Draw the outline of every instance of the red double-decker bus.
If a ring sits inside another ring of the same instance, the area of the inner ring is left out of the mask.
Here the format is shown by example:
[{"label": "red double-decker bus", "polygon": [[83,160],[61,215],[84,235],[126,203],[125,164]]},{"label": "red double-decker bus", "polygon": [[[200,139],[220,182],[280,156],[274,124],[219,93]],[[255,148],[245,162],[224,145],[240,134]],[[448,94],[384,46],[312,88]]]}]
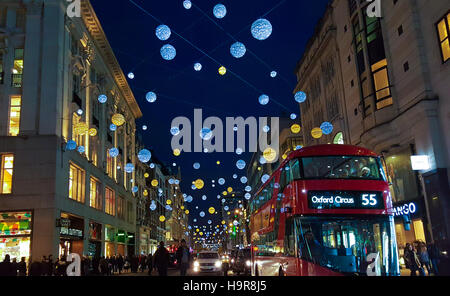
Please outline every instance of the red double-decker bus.
[{"label": "red double-decker bus", "polygon": [[252,245],[252,274],[258,276],[319,276],[364,275],[397,276],[399,272],[398,256],[392,208],[392,201],[387,180],[380,157],[372,151],[359,147],[344,145],[322,145],[309,147],[292,152],[252,198],[249,202],[251,241]]}]

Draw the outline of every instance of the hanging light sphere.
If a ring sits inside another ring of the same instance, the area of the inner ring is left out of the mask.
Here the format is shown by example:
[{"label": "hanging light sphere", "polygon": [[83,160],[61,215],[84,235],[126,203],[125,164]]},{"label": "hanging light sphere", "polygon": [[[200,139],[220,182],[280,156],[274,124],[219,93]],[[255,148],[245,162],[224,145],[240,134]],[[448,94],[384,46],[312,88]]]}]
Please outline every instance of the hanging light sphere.
[{"label": "hanging light sphere", "polygon": [[117,130],[117,126],[115,124],[111,124],[109,128],[110,128],[111,131],[116,131]]},{"label": "hanging light sphere", "polygon": [[77,112],[77,114],[81,116],[84,112],[82,109],[78,109]]},{"label": "hanging light sphere", "polygon": [[270,176],[267,174],[266,174],[261,177],[261,181],[263,184],[267,182],[269,180]]},{"label": "hanging light sphere", "polygon": [[173,136],[177,136],[180,132],[180,129],[177,127],[172,127],[170,131],[170,132]]},{"label": "hanging light sphere", "polygon": [[254,38],[258,40],[264,40],[268,38],[272,33],[272,28],[273,30],[271,23],[266,19],[258,19],[253,23],[251,28],[251,32]]},{"label": "hanging light sphere", "polygon": [[121,114],[117,113],[113,115],[111,120],[113,124],[114,124],[118,127],[122,126],[125,122],[125,117]]},{"label": "hanging light sphere", "polygon": [[271,163],[272,162],[276,159],[277,155],[277,154],[276,150],[270,147],[268,147],[268,148],[264,150],[263,155],[267,162]]},{"label": "hanging light sphere", "polygon": [[195,188],[200,189],[202,189],[204,186],[204,181],[200,179],[198,179],[194,182]]},{"label": "hanging light sphere", "polygon": [[97,129],[95,128],[91,128],[90,130],[89,128],[88,134],[92,137],[96,136],[97,134]]},{"label": "hanging light sphere", "polygon": [[227,70],[224,66],[221,66],[218,71],[221,76],[222,74],[222,76],[226,74]]},{"label": "hanging light sphere", "polygon": [[157,99],[157,95],[153,92],[148,92],[146,95],[146,100],[150,103],[154,103]]},{"label": "hanging light sphere", "polygon": [[157,187],[159,183],[158,180],[154,179],[155,180],[152,180],[151,184],[153,187]]},{"label": "hanging light sphere", "polygon": [[138,186],[134,186],[132,189],[133,194],[134,193],[137,193],[139,189]]},{"label": "hanging light sphere", "polygon": [[103,104],[107,102],[107,96],[103,94],[102,94],[98,96],[98,101]]},{"label": "hanging light sphere", "polygon": [[293,112],[290,116],[291,120],[295,120],[297,117],[298,116],[294,113]]},{"label": "hanging light sphere", "polygon": [[119,150],[116,148],[112,148],[108,150],[109,155],[114,158],[118,156],[119,154]]},{"label": "hanging light sphere", "polygon": [[244,151],[240,148],[238,148],[237,147],[236,152],[237,155],[241,155],[243,152]]},{"label": "hanging light sphere", "polygon": [[277,72],[276,71],[272,71],[270,74],[271,77],[274,78],[277,76]]},{"label": "hanging light sphere", "polygon": [[80,153],[84,153],[85,151],[85,147],[83,146],[79,146],[77,149],[78,152]]},{"label": "hanging light sphere", "polygon": [[270,131],[270,127],[266,125],[266,126],[263,127],[263,132],[268,133]]},{"label": "hanging light sphere", "polygon": [[190,9],[192,6],[192,4],[190,0],[185,0],[183,3],[184,8],[186,9]]},{"label": "hanging light sphere", "polygon": [[224,178],[220,178],[218,181],[218,182],[220,185],[224,185],[225,183],[225,179]]},{"label": "hanging light sphere", "polygon": [[168,44],[167,44],[163,46],[160,51],[161,55],[164,60],[172,60],[175,58],[176,54],[176,50],[172,45]]},{"label": "hanging light sphere", "polygon": [[208,211],[209,211],[210,214],[214,214],[215,212],[215,208],[214,207],[210,207]]},{"label": "hanging light sphere", "polygon": [[150,210],[153,211],[155,211],[157,207],[155,203],[152,203],[150,206]]},{"label": "hanging light sphere", "polygon": [[322,131],[324,135],[328,135],[332,133],[333,131],[333,125],[329,122],[323,122],[320,127],[320,128]]},{"label": "hanging light sphere", "polygon": [[240,42],[235,42],[235,43],[231,45],[230,52],[233,57],[237,58],[241,58],[245,55],[246,51],[246,48],[244,44]]},{"label": "hanging light sphere", "polygon": [[197,62],[197,63],[194,64],[194,67],[195,71],[201,71],[202,69],[202,64]]},{"label": "hanging light sphere", "polygon": [[181,153],[180,149],[174,149],[173,151],[173,155],[177,157],[181,155]]},{"label": "hanging light sphere", "polygon": [[268,104],[270,100],[269,96],[268,96],[264,94],[260,96],[259,99],[259,103],[262,105],[266,105]]},{"label": "hanging light sphere", "polygon": [[251,198],[251,194],[250,193],[246,193],[244,196],[246,200],[250,200]]},{"label": "hanging light sphere", "polygon": [[247,163],[243,160],[238,160],[236,164],[236,166],[239,170],[243,170],[245,168],[246,164]]},{"label": "hanging light sphere", "polygon": [[203,201],[207,200],[207,196],[205,195],[203,195],[202,198],[202,200],[205,200]]},{"label": "hanging light sphere", "polygon": [[146,149],[142,149],[138,154],[138,158],[142,163],[146,163],[150,161],[151,157],[151,153],[150,151]]},{"label": "hanging light sphere", "polygon": [[301,91],[300,91],[296,93],[294,97],[296,102],[298,103],[302,103],[306,101],[307,97],[306,93]]},{"label": "hanging light sphere", "polygon": [[143,125],[142,128],[142,130],[146,131],[148,128],[146,125]]},{"label": "hanging light sphere", "polygon": [[167,40],[169,39],[171,35],[171,31],[169,27],[166,25],[161,25],[157,27],[156,30],[155,35],[156,33],[157,38],[163,41]]},{"label": "hanging light sphere", "polygon": [[132,173],[134,170],[134,165],[131,163],[127,163],[125,166],[125,172],[130,173]]},{"label": "hanging light sphere", "polygon": [[213,12],[214,16],[219,19],[220,19],[224,18],[227,12],[226,7],[222,4],[218,4],[214,7]]},{"label": "hanging light sphere", "polygon": [[128,78],[130,79],[134,79],[135,77],[135,76],[133,72],[129,72],[131,73],[128,73]]},{"label": "hanging light sphere", "polygon": [[233,176],[233,179],[237,179],[238,175],[237,174],[233,174],[232,178]]},{"label": "hanging light sphere", "polygon": [[155,164],[153,163],[152,163],[148,166],[152,169],[156,168],[155,167]]},{"label": "hanging light sphere", "polygon": [[69,140],[66,144],[66,150],[71,151],[75,150],[77,147],[77,143],[75,141],[71,140]]},{"label": "hanging light sphere", "polygon": [[322,137],[323,136],[323,132],[322,129],[318,128],[314,128],[311,132],[311,134],[314,139],[318,139]]},{"label": "hanging light sphere", "polygon": [[213,135],[212,130],[208,128],[203,128],[200,132],[200,137],[205,141],[207,141],[211,140],[211,139]]},{"label": "hanging light sphere", "polygon": [[252,189],[252,187],[250,186],[246,186],[245,189],[246,192],[250,192]]},{"label": "hanging light sphere", "polygon": [[198,163],[194,163],[193,166],[193,168],[197,170],[200,169],[200,164]]},{"label": "hanging light sphere", "polygon": [[291,132],[295,134],[296,134],[300,133],[301,129],[300,125],[297,124],[293,124],[291,127]]},{"label": "hanging light sphere", "polygon": [[159,220],[161,221],[159,222],[164,222],[166,220],[165,216],[160,216]]},{"label": "hanging light sphere", "polygon": [[240,180],[242,184],[246,184],[248,181],[247,177],[243,176],[243,178],[242,176]]},{"label": "hanging light sphere", "polygon": [[202,210],[199,214],[200,217],[205,217],[205,214]]}]

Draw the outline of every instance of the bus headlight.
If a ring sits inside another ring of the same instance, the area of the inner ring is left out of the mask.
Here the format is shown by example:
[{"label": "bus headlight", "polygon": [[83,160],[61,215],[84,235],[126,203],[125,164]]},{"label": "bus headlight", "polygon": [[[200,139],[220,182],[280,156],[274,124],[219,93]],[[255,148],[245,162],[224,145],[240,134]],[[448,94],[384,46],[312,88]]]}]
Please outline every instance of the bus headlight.
[{"label": "bus headlight", "polygon": [[219,260],[215,262],[215,267],[217,267],[218,268],[222,266],[222,262]]},{"label": "bus headlight", "polygon": [[194,267],[199,267],[199,262],[195,261],[197,262],[194,262],[194,265],[193,263]]},{"label": "bus headlight", "polygon": [[251,261],[249,260],[246,261],[246,266],[249,267],[251,266]]}]

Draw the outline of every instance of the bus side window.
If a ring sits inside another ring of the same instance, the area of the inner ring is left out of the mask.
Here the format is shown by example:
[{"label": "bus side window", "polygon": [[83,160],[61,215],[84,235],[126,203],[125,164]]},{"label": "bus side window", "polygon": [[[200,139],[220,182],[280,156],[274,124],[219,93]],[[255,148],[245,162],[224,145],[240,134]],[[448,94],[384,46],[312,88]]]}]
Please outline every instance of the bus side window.
[{"label": "bus side window", "polygon": [[290,257],[295,257],[295,236],[293,226],[293,222],[292,218],[287,220],[286,221],[285,237],[284,244],[284,255]]},{"label": "bus side window", "polygon": [[283,193],[283,192],[285,188],[289,182],[287,178],[288,172],[285,168],[282,168],[280,172],[280,186],[279,193]]},{"label": "bus side window", "polygon": [[299,159],[294,159],[296,160],[291,160],[289,164],[290,169],[289,171],[290,175],[288,179],[289,179],[289,183],[290,182],[294,180],[298,180],[301,179],[299,161]]}]

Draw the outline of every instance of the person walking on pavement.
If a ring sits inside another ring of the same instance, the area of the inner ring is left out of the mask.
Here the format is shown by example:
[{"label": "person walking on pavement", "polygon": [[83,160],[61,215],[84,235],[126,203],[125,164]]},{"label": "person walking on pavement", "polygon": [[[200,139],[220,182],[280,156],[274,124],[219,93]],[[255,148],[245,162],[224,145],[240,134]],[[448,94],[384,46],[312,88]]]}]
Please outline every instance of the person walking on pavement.
[{"label": "person walking on pavement", "polygon": [[150,252],[147,258],[147,262],[146,262],[148,270],[148,275],[151,275],[153,268],[153,258]]},{"label": "person walking on pavement", "polygon": [[433,273],[436,277],[439,273],[439,271],[438,266],[440,262],[439,258],[440,256],[440,252],[436,242],[432,242],[428,247],[428,251],[430,259],[432,266]]},{"label": "person walking on pavement", "polygon": [[117,263],[119,274],[120,275],[122,271],[124,264],[124,260],[122,256],[123,255],[119,255],[119,257],[117,259]]},{"label": "person walking on pavement", "polygon": [[427,250],[426,244],[422,242],[420,242],[418,246],[419,246],[419,254],[418,252],[419,259],[422,265],[422,267],[427,269],[428,275],[430,275],[432,271],[431,268],[429,254]]},{"label": "person walking on pavement", "polygon": [[158,250],[155,252],[154,257],[154,261],[155,265],[158,270],[159,276],[167,276],[167,273],[169,261],[169,253],[165,247],[164,246],[164,242],[161,241]]},{"label": "person walking on pavement", "polygon": [[25,259],[27,258],[23,257],[22,257],[20,262],[18,264],[18,272],[19,276],[26,276],[27,272],[27,265]]},{"label": "person walking on pavement", "polygon": [[189,249],[186,244],[186,243],[185,239],[181,240],[181,244],[178,249],[176,253],[177,262],[178,262],[180,270],[180,276],[186,276],[187,271],[189,267],[190,261],[191,259]]},{"label": "person walking on pavement", "polygon": [[5,257],[4,261],[0,263],[0,276],[12,276],[14,275],[13,268],[13,264],[11,263],[10,256],[8,253]]},{"label": "person walking on pavement", "polygon": [[405,262],[406,266],[406,268],[411,270],[411,276],[417,276],[417,271],[420,271],[420,275],[423,275],[422,271],[423,271],[421,264],[416,252],[411,244],[407,243],[405,248],[404,255]]}]

